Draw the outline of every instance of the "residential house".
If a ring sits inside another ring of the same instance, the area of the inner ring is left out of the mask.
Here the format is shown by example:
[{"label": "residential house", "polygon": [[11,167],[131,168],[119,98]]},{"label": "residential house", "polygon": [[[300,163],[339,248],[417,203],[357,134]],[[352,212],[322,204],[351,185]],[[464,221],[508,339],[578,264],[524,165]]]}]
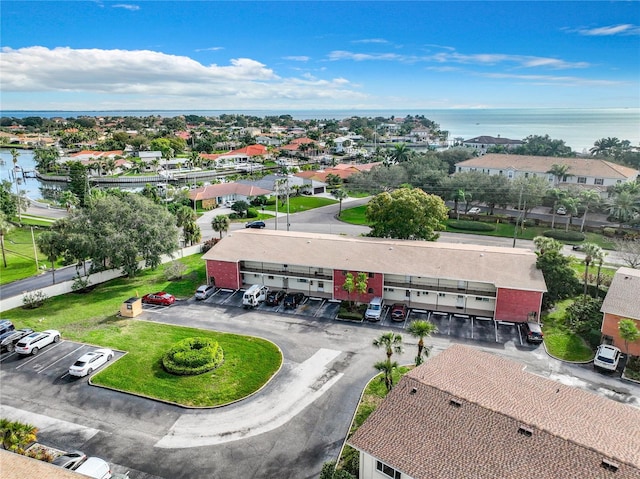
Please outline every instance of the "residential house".
[{"label": "residential house", "polygon": [[508,149],[512,149],[524,144],[523,140],[514,140],[500,137],[484,136],[479,136],[466,140],[462,141],[463,146],[474,149],[479,155],[484,155],[489,148],[499,146]]},{"label": "residential house", "polygon": [[[258,180],[238,180],[238,183],[252,185],[269,191],[275,193],[277,188],[278,190],[286,193],[286,188],[289,189],[290,194],[301,193],[315,195],[325,193],[326,189],[326,184],[320,181],[310,178],[303,178],[292,175],[286,176],[270,174]],[[277,182],[282,182],[282,186],[277,186]]]},{"label": "residential house", "polygon": [[568,174],[557,183],[558,188],[576,187],[594,189],[606,196],[606,188],[617,184],[634,182],[640,171],[602,159],[568,158],[497,154],[487,154],[482,156],[456,163],[456,172],[476,171],[490,175],[505,175],[509,180],[521,177],[541,177],[547,180],[551,186],[556,184],[556,178],[549,172],[555,164],[569,166]]},{"label": "residential house", "polygon": [[[625,267],[621,267],[616,272],[602,305],[601,310],[604,314],[601,329],[604,341],[614,345],[627,353],[624,340],[620,337],[618,329],[618,324],[621,319],[632,319],[635,323],[637,328],[640,329],[640,270]],[[635,356],[640,356],[640,341],[629,344],[629,349],[628,353]]]},{"label": "residential house", "polygon": [[262,159],[269,154],[265,145],[255,144],[221,154],[215,158],[216,166],[218,167],[227,168],[231,167],[236,169],[249,170],[253,171],[261,168]]},{"label": "residential house", "polygon": [[[241,289],[256,284],[303,293],[332,300],[353,300],[365,302],[379,295],[389,302],[402,302],[413,308],[457,314],[472,315],[499,320],[521,322],[540,317],[542,295],[547,290],[541,271],[536,268],[536,255],[529,250],[434,242],[398,240],[267,230],[256,232],[241,230],[223,239],[202,257],[206,262],[208,282],[222,288]],[[365,293],[351,296],[342,288],[347,272],[368,274],[368,287]]]},{"label": "residential house", "polygon": [[248,203],[254,198],[260,196],[269,196],[273,192],[251,185],[236,183],[221,183],[201,187],[189,191],[189,199],[196,204],[200,203],[202,208],[208,209],[212,209],[225,202],[245,201]]},{"label": "residential house", "polygon": [[640,474],[640,409],[588,391],[564,384],[527,371],[523,365],[489,352],[484,352],[469,346],[454,345],[407,373],[347,442],[359,452],[359,479],[440,479],[499,478],[537,479],[594,478],[638,479]]},{"label": "residential house", "polygon": [[325,170],[312,170],[299,172],[294,175],[298,177],[310,179],[321,182],[327,183],[327,177],[330,175],[334,175],[339,177],[344,181],[354,174],[367,171],[382,164],[381,162],[373,162],[375,163],[359,164],[339,164],[334,167],[323,169]]}]

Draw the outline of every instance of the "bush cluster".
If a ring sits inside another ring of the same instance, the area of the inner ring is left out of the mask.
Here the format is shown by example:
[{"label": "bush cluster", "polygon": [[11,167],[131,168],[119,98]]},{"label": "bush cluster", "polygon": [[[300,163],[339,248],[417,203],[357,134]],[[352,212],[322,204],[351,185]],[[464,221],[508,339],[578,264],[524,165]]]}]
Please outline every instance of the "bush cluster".
[{"label": "bush cluster", "polygon": [[487,223],[477,221],[455,220],[451,220],[448,224],[451,228],[463,230],[476,231],[495,231],[495,225]]},{"label": "bush cluster", "polygon": [[194,337],[182,340],[172,347],[162,358],[162,365],[167,372],[178,375],[198,375],[216,368],[223,362],[224,356],[223,350],[215,340],[202,337]]},{"label": "bush cluster", "polygon": [[576,231],[552,230],[548,230],[543,232],[544,237],[548,237],[562,241],[572,241],[579,242],[585,240],[585,236],[583,233]]}]

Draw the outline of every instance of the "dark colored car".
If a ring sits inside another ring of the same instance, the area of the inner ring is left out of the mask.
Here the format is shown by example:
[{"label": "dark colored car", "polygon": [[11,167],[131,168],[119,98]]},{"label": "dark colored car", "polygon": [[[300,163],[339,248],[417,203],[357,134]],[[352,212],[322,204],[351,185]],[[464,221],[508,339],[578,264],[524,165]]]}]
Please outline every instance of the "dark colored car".
[{"label": "dark colored car", "polygon": [[142,302],[148,304],[158,305],[162,305],[167,306],[173,304],[175,301],[175,297],[172,295],[165,292],[158,292],[152,293],[146,295],[142,297]]},{"label": "dark colored car", "polygon": [[87,458],[87,455],[80,451],[72,451],[60,456],[53,460],[52,464],[66,469],[73,470],[77,469]]},{"label": "dark colored car", "polygon": [[404,321],[406,317],[407,313],[407,309],[405,305],[401,303],[397,303],[392,305],[391,312],[391,319],[395,321]]},{"label": "dark colored car", "polygon": [[534,322],[526,322],[521,325],[523,333],[527,342],[532,343],[543,343],[543,333],[541,329],[541,324]]},{"label": "dark colored car", "polygon": [[0,320],[0,334],[4,334],[5,332],[12,331],[16,328],[10,320]]},{"label": "dark colored car", "polygon": [[248,228],[261,229],[266,227],[266,225],[264,221],[252,221],[245,224],[245,228]]},{"label": "dark colored car", "polygon": [[284,307],[294,309],[303,302],[304,298],[304,294],[300,292],[294,293],[289,293],[285,296],[284,301]]},{"label": "dark colored car", "polygon": [[286,294],[287,293],[283,290],[271,290],[267,295],[265,303],[272,306],[279,305],[281,301],[285,298]]},{"label": "dark colored car", "polygon": [[31,328],[23,328],[16,330],[8,331],[0,335],[0,351],[5,350],[9,351],[13,351],[17,342],[24,337],[34,332]]}]

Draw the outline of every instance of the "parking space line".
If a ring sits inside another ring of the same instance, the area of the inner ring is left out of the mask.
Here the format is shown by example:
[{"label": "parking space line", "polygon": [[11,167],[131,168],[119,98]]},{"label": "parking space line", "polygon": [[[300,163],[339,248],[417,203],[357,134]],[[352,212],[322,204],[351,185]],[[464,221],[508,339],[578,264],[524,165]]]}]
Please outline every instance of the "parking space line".
[{"label": "parking space line", "polygon": [[2,362],[10,357],[11,357],[16,354],[19,354],[14,351],[11,352],[6,356],[0,360],[0,362]]},{"label": "parking space line", "polygon": [[57,360],[45,367],[39,370],[37,374],[39,374],[43,371],[54,365],[72,354],[76,353],[79,350],[85,347],[85,345],[82,345],[77,348],[76,349]]},{"label": "parking space line", "polygon": [[471,338],[473,341],[474,337],[474,316],[471,316]]},{"label": "parking space line", "polygon": [[496,342],[499,342],[498,333],[498,322],[494,320],[495,339]]},{"label": "parking space line", "polygon": [[313,317],[317,317],[319,316],[326,301],[325,298],[324,300],[323,298],[321,303],[314,314]]},{"label": "parking space line", "polygon": [[56,347],[60,345],[65,341],[63,340],[55,344],[47,349],[46,351],[42,352],[41,353],[34,356],[30,359],[16,367],[16,369],[18,369],[28,364],[36,359],[40,359],[42,356],[48,352],[52,351]]}]

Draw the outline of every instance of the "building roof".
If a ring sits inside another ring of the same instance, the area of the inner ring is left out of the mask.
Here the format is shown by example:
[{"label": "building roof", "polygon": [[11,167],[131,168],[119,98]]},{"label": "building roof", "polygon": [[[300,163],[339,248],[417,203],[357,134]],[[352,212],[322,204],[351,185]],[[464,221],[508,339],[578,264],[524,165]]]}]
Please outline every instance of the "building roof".
[{"label": "building roof", "polygon": [[601,308],[602,312],[632,319],[640,320],[640,270],[624,267],[617,269]]},{"label": "building roof", "polygon": [[308,266],[320,266],[333,269],[371,272],[484,282],[500,287],[534,291],[547,291],[541,271],[536,268],[536,254],[524,249],[434,242],[352,237],[314,233],[291,232],[271,230],[252,231],[248,230],[238,230],[228,235],[204,255],[203,259],[235,262],[244,261],[261,261]]},{"label": "building roof", "polygon": [[485,136],[479,136],[464,141],[463,143],[485,144],[504,145],[519,145],[523,144],[523,140],[514,140],[506,138],[499,137]]},{"label": "building roof", "polygon": [[257,156],[266,155],[268,151],[264,145],[258,144],[250,145],[243,148],[238,149],[230,151],[226,153],[220,155],[220,157],[231,156],[243,155],[250,156]]},{"label": "building roof", "polygon": [[456,163],[456,167],[498,169],[506,170],[511,169],[518,171],[545,173],[549,171],[554,164],[569,166],[568,174],[575,176],[621,179],[635,179],[639,174],[638,170],[599,159],[573,158],[495,154],[489,154]]},{"label": "building roof", "polygon": [[[455,345],[408,373],[349,440],[350,444],[415,479],[430,478],[535,478],[539,479],[615,477],[619,478],[640,478],[640,409],[527,372],[521,364],[464,345]],[[602,466],[603,459],[616,464],[620,467],[615,475]]]},{"label": "building roof", "polygon": [[52,465],[50,463],[0,449],[0,469],[3,479],[45,478],[68,479],[78,479],[87,478],[85,476],[61,467]]},{"label": "building roof", "polygon": [[235,194],[247,197],[251,197],[271,194],[271,191],[251,185],[236,183],[222,183],[220,184],[209,185],[192,190],[189,191],[189,199],[193,201],[198,201],[231,195]]}]

